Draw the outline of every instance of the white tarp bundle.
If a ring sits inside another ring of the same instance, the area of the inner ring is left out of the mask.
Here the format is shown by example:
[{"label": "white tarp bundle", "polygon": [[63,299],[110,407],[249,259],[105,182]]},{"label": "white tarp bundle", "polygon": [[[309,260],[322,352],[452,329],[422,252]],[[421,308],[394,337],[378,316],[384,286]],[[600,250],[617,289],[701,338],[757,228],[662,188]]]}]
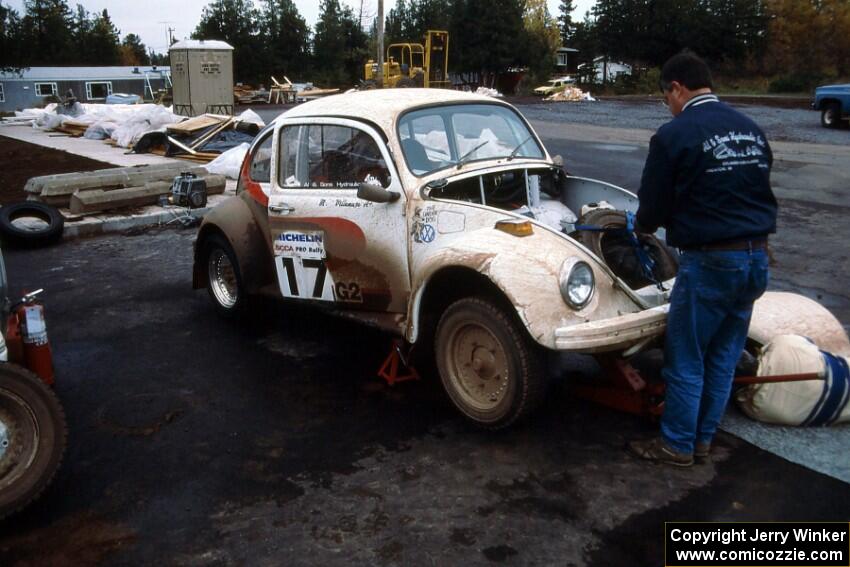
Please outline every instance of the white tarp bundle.
[{"label": "white tarp bundle", "polygon": [[504,96],[497,90],[492,88],[482,87],[478,87],[475,94],[493,97],[496,98],[501,98]]},{"label": "white tarp bundle", "polygon": [[33,128],[52,130],[71,120],[76,124],[88,124],[89,126],[85,133],[85,138],[98,139],[112,138],[120,147],[130,147],[146,132],[162,129],[167,125],[178,123],[186,118],[173,114],[169,108],[153,104],[135,104],[131,105],[113,104],[78,104],[83,112],[74,116],[56,113],[58,104],[51,104],[43,109],[27,109],[21,112],[16,112],[17,117],[33,117]]},{"label": "white tarp bundle", "polygon": [[204,166],[210,173],[224,175],[231,179],[238,179],[241,166],[250,146],[248,143],[243,143],[224,152],[212,161]]},{"label": "white tarp bundle", "polygon": [[763,347],[759,360],[758,376],[765,376],[817,373],[821,380],[797,381],[750,385],[737,391],[736,400],[742,411],[751,418],[764,422],[787,425],[827,425],[838,423],[850,422],[850,373],[847,358],[823,352],[814,344],[806,338],[794,335],[783,335],[776,337]]}]

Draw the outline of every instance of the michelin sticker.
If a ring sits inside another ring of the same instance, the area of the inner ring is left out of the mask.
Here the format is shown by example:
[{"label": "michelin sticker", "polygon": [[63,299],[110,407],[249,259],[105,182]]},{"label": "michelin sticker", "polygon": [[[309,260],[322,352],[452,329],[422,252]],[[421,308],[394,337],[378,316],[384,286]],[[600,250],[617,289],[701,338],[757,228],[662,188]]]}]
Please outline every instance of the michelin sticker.
[{"label": "michelin sticker", "polygon": [[274,254],[277,256],[281,255],[296,256],[304,258],[322,259],[326,257],[324,245],[324,233],[321,231],[284,231],[277,236],[274,242]]},{"label": "michelin sticker", "polygon": [[282,295],[289,298],[334,301],[334,282],[325,262],[326,254],[324,243],[324,233],[320,231],[283,231],[274,240],[274,249],[276,269]]}]

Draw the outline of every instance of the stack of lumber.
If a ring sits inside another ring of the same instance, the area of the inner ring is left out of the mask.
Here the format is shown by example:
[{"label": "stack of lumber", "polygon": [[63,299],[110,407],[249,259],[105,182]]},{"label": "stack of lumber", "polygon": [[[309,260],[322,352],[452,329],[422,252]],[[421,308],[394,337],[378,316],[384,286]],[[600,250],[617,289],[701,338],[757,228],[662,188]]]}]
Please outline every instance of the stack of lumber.
[{"label": "stack of lumber", "polygon": [[133,150],[137,153],[151,153],[162,156],[175,157],[198,163],[207,163],[220,156],[221,150],[205,150],[204,147],[217,139],[223,133],[237,129],[241,132],[252,137],[258,132],[259,126],[248,124],[240,121],[235,117],[213,114],[205,114],[185,120],[177,124],[168,125],[165,132],[150,132],[137,142]]},{"label": "stack of lumber", "polygon": [[270,95],[269,91],[262,89],[255,89],[252,85],[237,84],[234,88],[234,97],[237,103],[242,104],[268,103]]},{"label": "stack of lumber", "polygon": [[86,122],[77,121],[72,119],[66,119],[62,124],[55,128],[56,131],[62,132],[74,137],[82,137],[91,124]]},{"label": "stack of lumber", "polygon": [[339,93],[340,90],[337,88],[333,89],[328,89],[312,88],[297,92],[297,97],[305,99],[316,98],[330,95]]}]

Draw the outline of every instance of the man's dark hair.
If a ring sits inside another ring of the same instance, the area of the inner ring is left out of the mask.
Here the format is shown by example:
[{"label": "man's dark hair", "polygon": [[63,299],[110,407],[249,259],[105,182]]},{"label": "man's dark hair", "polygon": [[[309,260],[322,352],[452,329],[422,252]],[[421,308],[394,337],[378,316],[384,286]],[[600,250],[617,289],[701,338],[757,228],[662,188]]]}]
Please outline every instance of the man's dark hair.
[{"label": "man's dark hair", "polygon": [[711,72],[708,66],[701,58],[691,51],[685,50],[671,57],[662,67],[660,85],[663,90],[669,90],[671,83],[675,80],[691,91],[705,88],[713,89],[713,82]]}]

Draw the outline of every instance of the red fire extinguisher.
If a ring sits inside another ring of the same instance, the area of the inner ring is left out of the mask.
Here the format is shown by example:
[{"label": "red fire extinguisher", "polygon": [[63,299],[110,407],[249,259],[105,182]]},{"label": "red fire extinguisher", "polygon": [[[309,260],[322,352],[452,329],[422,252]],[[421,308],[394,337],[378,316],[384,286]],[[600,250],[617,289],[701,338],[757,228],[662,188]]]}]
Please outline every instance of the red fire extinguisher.
[{"label": "red fire extinguisher", "polygon": [[51,350],[48,339],[43,304],[35,297],[44,290],[40,289],[24,295],[21,301],[12,307],[7,325],[6,341],[10,360],[27,368],[36,374],[48,385],[54,385],[54,373]]}]

